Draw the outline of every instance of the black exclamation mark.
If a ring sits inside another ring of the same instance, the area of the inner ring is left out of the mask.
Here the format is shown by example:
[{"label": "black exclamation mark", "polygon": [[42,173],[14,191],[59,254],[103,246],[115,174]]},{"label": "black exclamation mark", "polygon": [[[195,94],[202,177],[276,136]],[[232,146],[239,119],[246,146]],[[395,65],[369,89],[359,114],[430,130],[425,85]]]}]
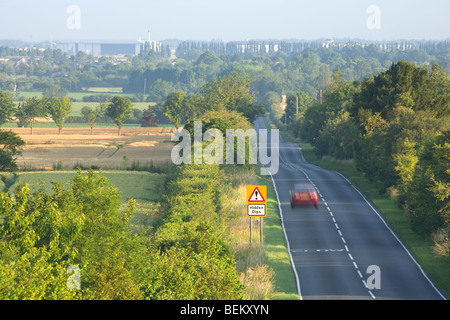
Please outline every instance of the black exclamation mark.
[{"label": "black exclamation mark", "polygon": [[258,200],[258,191],[255,190],[255,195],[256,199],[254,200]]}]

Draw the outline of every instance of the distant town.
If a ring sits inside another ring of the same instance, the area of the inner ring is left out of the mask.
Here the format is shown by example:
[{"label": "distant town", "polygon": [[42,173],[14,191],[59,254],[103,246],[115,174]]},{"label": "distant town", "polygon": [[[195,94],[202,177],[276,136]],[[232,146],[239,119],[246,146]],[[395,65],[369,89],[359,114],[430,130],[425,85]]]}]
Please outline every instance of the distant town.
[{"label": "distant town", "polygon": [[[265,55],[273,54],[281,51],[288,53],[301,52],[307,48],[327,48],[341,50],[351,47],[365,47],[374,44],[382,50],[420,50],[438,52],[443,52],[450,49],[450,39],[433,41],[413,40],[383,41],[373,41],[357,39],[328,39],[306,40],[289,39],[285,40],[269,39],[264,40],[258,39],[253,40],[224,42],[220,40],[203,41],[197,40],[182,40],[174,39],[157,41],[151,39],[149,31],[147,39],[129,40],[91,40],[87,41],[79,40],[62,40],[33,43],[16,40],[0,40],[0,47],[8,47],[18,49],[22,52],[21,56],[26,56],[28,52],[33,50],[42,51],[49,49],[58,49],[69,55],[74,55],[81,51],[89,55],[98,56],[104,56],[137,55],[142,52],[153,51],[160,55],[168,55],[175,59],[175,53],[189,50],[210,51],[220,55],[255,53]],[[17,63],[25,63],[17,61],[10,61]]]}]

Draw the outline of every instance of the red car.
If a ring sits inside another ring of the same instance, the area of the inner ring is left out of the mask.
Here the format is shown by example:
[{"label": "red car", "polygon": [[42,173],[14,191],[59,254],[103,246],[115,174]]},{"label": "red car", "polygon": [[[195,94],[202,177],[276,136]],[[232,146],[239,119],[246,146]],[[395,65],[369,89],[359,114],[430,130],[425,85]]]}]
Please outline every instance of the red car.
[{"label": "red car", "polygon": [[299,184],[294,184],[290,191],[290,199],[291,207],[294,207],[298,205],[314,205],[317,210],[318,206],[318,195],[316,190],[312,184],[306,183]]}]

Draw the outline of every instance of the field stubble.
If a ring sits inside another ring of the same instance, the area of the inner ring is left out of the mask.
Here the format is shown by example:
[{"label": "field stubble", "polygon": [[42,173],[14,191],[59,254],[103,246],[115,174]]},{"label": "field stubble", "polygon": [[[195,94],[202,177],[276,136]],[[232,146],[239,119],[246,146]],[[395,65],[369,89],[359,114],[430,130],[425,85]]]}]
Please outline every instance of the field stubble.
[{"label": "field stubble", "polygon": [[92,136],[89,128],[64,128],[59,136],[56,128],[34,128],[32,136],[29,128],[15,128],[10,130],[19,135],[26,143],[21,156],[16,160],[20,169],[53,169],[57,163],[59,169],[71,169],[78,165],[89,167],[94,166],[104,169],[124,169],[134,164],[145,166],[151,164],[156,166],[170,162],[170,154],[174,145],[170,140],[174,128],[146,127],[137,127],[123,128],[120,137],[115,127],[101,128],[95,128]]}]

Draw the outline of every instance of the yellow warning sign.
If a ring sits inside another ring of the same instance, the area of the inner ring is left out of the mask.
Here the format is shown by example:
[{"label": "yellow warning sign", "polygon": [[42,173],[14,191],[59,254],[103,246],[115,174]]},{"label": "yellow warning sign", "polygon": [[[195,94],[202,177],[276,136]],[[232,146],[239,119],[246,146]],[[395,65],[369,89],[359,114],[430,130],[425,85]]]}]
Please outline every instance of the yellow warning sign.
[{"label": "yellow warning sign", "polygon": [[247,217],[265,217],[267,214],[267,188],[264,184],[259,186],[247,186],[246,198],[247,202]]}]

